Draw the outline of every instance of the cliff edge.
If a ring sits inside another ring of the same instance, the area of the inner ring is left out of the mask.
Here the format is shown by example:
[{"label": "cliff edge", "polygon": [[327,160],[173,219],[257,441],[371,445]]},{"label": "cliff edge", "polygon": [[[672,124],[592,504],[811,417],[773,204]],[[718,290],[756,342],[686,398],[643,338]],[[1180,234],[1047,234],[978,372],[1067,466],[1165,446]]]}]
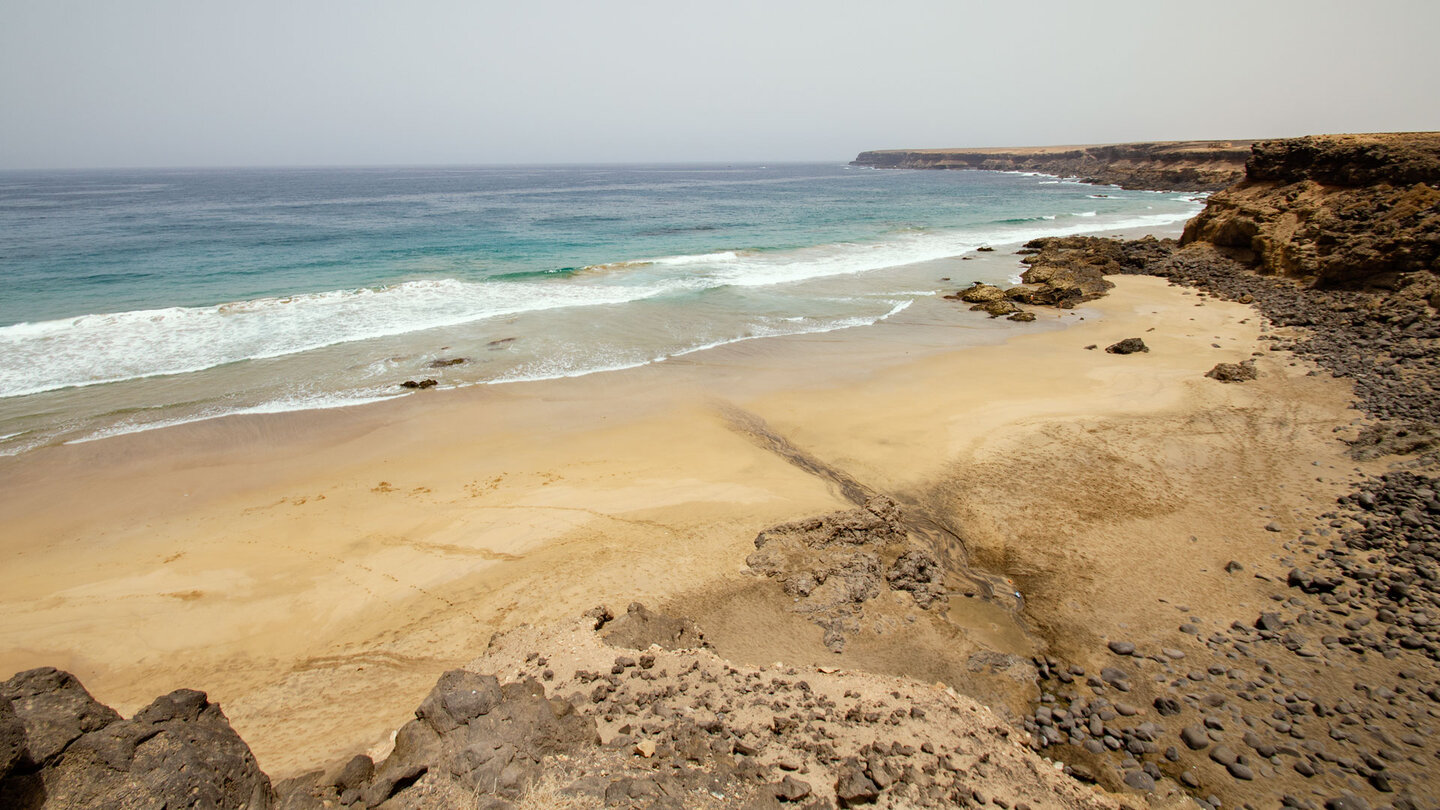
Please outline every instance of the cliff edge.
[{"label": "cliff edge", "polygon": [[1215,140],[1014,148],[890,150],[862,151],[850,165],[879,168],[1029,171],[1079,178],[1089,183],[1117,185],[1127,189],[1215,191],[1242,180],[1253,140]]},{"label": "cliff edge", "polygon": [[1440,288],[1435,274],[1440,271],[1440,132],[1312,136],[1255,143],[1243,181],[1212,196],[1203,212],[1187,225],[1181,244],[1207,242],[1262,273],[1293,278],[1315,287],[1409,289],[1435,306],[1440,305]]}]

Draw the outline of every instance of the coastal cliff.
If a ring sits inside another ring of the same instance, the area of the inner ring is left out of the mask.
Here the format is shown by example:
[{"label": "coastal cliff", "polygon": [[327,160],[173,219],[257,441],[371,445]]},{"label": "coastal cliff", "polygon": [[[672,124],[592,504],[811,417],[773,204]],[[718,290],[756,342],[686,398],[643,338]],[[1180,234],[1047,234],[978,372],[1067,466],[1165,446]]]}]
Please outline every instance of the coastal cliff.
[{"label": "coastal cliff", "polygon": [[1038,172],[1082,179],[1088,183],[1117,185],[1127,189],[1210,191],[1220,190],[1242,179],[1254,140],[1212,140],[1018,148],[888,150],[864,151],[850,165],[880,168],[915,169],[958,169]]},{"label": "coastal cliff", "polygon": [[1243,181],[1212,196],[1203,212],[1187,225],[1181,244],[1207,242],[1262,273],[1290,277],[1318,287],[1399,289],[1409,287],[1433,306],[1440,305],[1440,289],[1433,274],[1440,269],[1440,133],[1315,136],[1256,143]]}]

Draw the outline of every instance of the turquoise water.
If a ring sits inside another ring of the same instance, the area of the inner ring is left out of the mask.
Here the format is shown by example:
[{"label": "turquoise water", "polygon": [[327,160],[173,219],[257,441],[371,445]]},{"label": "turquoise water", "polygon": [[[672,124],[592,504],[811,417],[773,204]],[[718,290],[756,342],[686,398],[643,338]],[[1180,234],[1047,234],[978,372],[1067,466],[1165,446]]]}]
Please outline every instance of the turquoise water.
[{"label": "turquoise water", "polygon": [[[222,415],[356,404],[406,393],[397,383],[427,375],[451,386],[577,375],[653,362],[732,341],[872,325],[939,289],[896,268],[1045,234],[1173,224],[1200,208],[1192,194],[1123,191],[1021,173],[880,171],[830,164],[762,166],[573,166],[569,167],[111,171],[107,172],[0,173],[0,454]],[[466,362],[434,369],[431,363],[459,357]]]}]

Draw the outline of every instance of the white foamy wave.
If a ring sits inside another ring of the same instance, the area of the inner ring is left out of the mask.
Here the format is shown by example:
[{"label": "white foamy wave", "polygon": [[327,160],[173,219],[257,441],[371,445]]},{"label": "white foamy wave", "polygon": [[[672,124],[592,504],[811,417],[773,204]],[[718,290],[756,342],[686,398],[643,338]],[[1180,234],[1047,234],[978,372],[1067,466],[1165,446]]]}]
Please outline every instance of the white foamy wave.
[{"label": "white foamy wave", "polygon": [[913,303],[912,299],[895,303],[891,310],[880,316],[858,316],[817,322],[809,318],[782,318],[778,320],[788,323],[811,323],[798,327],[778,327],[762,325],[754,326],[744,335],[712,342],[677,351],[657,359],[657,361],[683,356],[741,342],[759,339],[797,335],[826,333],[841,330],[875,325],[907,309]]},{"label": "white foamy wave", "polygon": [[79,438],[69,440],[64,444],[80,444],[116,436],[212,420],[229,416],[284,413],[298,411],[345,408],[382,401],[408,395],[404,393],[379,394],[362,392],[347,394],[298,395],[286,397],[252,406],[231,408],[217,407],[181,417],[148,421],[128,419]]},{"label": "white foamy wave", "polygon": [[626,303],[667,292],[666,285],[595,285],[556,283],[487,282],[475,283],[441,279],[408,282],[384,288],[339,291],[252,300],[207,307],[179,307],[88,316],[0,327],[0,397],[21,396],[55,389],[198,371],[234,362],[282,356],[338,344],[472,322],[522,312],[578,306]]},{"label": "white foamy wave", "polygon": [[500,280],[473,282],[445,279],[413,281],[382,288],[337,291],[252,300],[207,307],[180,307],[95,315],[0,327],[0,398],[21,396],[59,389],[194,372],[238,362],[291,355],[340,344],[460,325],[524,312],[598,305],[619,305],[673,293],[693,293],[726,286],[757,287],[862,273],[961,255],[980,247],[1021,243],[1037,237],[1159,226],[1185,221],[1200,209],[1197,204],[1189,211],[1127,217],[1080,212],[1064,226],[1051,219],[968,228],[901,233],[881,242],[829,244],[784,251],[723,251],[609,265],[627,271],[536,281]]},{"label": "white foamy wave", "polygon": [[587,355],[550,357],[525,364],[499,377],[481,381],[480,384],[500,384],[530,382],[587,376],[593,374],[630,369],[650,365],[657,358],[633,359],[602,359]]},{"label": "white foamy wave", "polygon": [[1084,224],[1059,225],[1053,220],[992,226],[988,228],[904,233],[884,242],[825,245],[782,252],[740,253],[734,259],[718,260],[676,282],[692,289],[723,285],[747,287],[791,283],[826,277],[855,274],[962,255],[983,246],[995,246],[1021,243],[1041,236],[1063,236],[1097,231],[1157,227],[1186,221],[1196,212],[1149,214],[1120,218],[1100,217],[1093,211],[1073,215],[1087,220]]},{"label": "white foamy wave", "polygon": [[681,266],[699,264],[708,264],[718,262],[734,261],[739,257],[736,251],[720,251],[706,254],[671,256],[648,260],[650,264],[672,266]]},{"label": "white foamy wave", "polygon": [[759,339],[821,333],[874,325],[907,309],[913,300],[889,301],[893,306],[886,313],[874,316],[858,316],[827,320],[802,317],[775,318],[775,323],[752,324],[744,334],[704,343],[652,357],[596,355],[586,349],[568,352],[525,364],[499,377],[481,381],[477,384],[494,385],[572,378],[636,368],[733,344]]}]

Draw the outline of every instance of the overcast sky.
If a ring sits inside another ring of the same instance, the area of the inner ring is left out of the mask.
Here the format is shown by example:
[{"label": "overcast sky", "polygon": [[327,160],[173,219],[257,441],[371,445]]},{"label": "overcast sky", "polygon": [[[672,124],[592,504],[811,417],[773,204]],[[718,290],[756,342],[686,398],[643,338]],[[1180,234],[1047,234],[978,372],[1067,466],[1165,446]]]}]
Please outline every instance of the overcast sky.
[{"label": "overcast sky", "polygon": [[0,0],[0,168],[148,166],[463,164],[553,162],[846,160],[870,148],[1034,145],[1168,139],[1273,137],[1322,132],[1440,130],[1440,0],[1051,1],[965,2],[961,0],[811,1],[451,0]]}]

